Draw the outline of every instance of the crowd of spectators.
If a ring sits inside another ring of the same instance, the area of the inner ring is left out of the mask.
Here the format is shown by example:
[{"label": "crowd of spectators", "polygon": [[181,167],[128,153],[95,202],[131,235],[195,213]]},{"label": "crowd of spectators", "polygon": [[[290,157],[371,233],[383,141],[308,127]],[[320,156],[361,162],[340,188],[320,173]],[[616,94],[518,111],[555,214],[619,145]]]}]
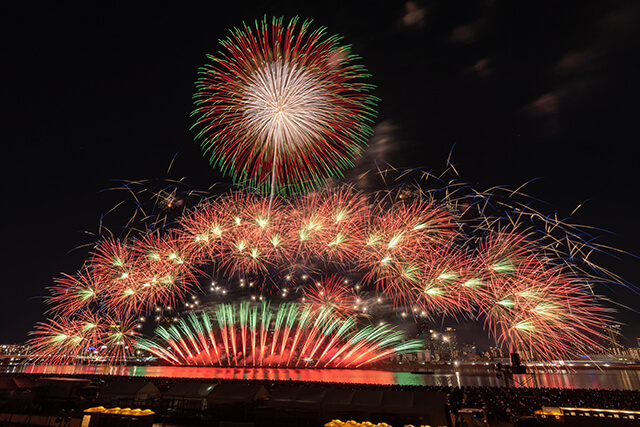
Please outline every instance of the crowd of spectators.
[{"label": "crowd of spectators", "polygon": [[450,409],[454,413],[463,408],[481,408],[486,411],[490,419],[501,419],[505,420],[532,415],[533,411],[545,407],[561,407],[590,408],[640,411],[640,390],[573,389],[550,388],[540,387],[463,387],[461,388],[447,388],[448,398]]},{"label": "crowd of spectators", "polygon": [[197,378],[192,379],[155,377],[151,378],[111,376],[102,375],[96,376],[80,375],[75,377],[89,378],[98,389],[114,381],[134,381],[149,380],[162,392],[168,390],[175,384],[180,382],[225,383],[245,383],[262,385],[271,393],[280,385],[291,385],[307,387],[321,387],[360,390],[423,391],[447,393],[448,409],[454,416],[462,408],[475,408],[484,409],[489,419],[497,420],[512,421],[520,417],[532,415],[534,411],[545,406],[629,410],[640,411],[640,390],[578,389],[570,389],[516,386],[512,387],[474,387],[387,385],[372,384],[336,383],[283,380],[252,380]]}]

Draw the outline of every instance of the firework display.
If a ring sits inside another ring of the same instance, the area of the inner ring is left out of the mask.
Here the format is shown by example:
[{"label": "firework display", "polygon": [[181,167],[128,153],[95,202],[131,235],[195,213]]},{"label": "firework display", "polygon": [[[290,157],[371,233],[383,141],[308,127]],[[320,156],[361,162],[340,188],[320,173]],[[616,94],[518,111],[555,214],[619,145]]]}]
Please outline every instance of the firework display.
[{"label": "firework display", "polygon": [[352,166],[354,158],[373,133],[370,126],[375,98],[367,93],[372,87],[361,80],[368,75],[363,67],[353,63],[357,58],[349,53],[349,47],[339,45],[340,37],[326,35],[325,29],[310,30],[310,21],[299,24],[296,18],[285,24],[281,18],[269,22],[265,18],[253,28],[246,24],[221,43],[224,50],[217,57],[209,56],[211,62],[201,69],[195,96],[196,127],[203,148],[213,163],[237,182],[262,190],[289,192],[311,189],[328,177],[340,176],[343,170]]},{"label": "firework display", "polygon": [[[600,348],[603,330],[611,319],[611,311],[593,289],[600,283],[618,283],[617,277],[591,263],[590,254],[598,249],[582,228],[542,215],[531,207],[529,199],[519,202],[520,192],[476,191],[452,182],[431,190],[419,180],[368,194],[345,184],[319,185],[325,178],[339,175],[371,134],[369,125],[374,99],[360,80],[366,75],[335,37],[326,37],[324,29],[309,31],[309,22],[273,20],[270,25],[265,18],[253,28],[246,25],[221,42],[225,50],[202,70],[195,99],[198,135],[211,160],[242,186],[224,192],[200,194],[192,207],[186,205],[176,186],[152,193],[155,207],[147,213],[139,204],[123,238],[99,239],[79,274],[60,277],[49,289],[49,320],[36,326],[31,341],[36,357],[49,363],[122,362],[141,350],[172,364],[322,367],[358,367],[418,349],[420,345],[392,324],[405,324],[419,318],[445,317],[480,322],[499,345],[530,360],[551,361]],[[141,333],[145,318],[156,324],[154,339]],[[138,217],[155,219],[133,228]],[[179,206],[179,214],[169,216]]]},{"label": "firework display", "polygon": [[125,360],[134,355],[135,340],[138,335],[136,320],[129,318],[122,318],[104,315],[88,311],[83,311],[70,319],[60,317],[38,324],[33,332],[33,337],[30,341],[35,357],[40,360],[44,360],[51,364],[71,364],[89,362],[100,362],[113,363]]},{"label": "firework display", "polygon": [[182,319],[178,325],[157,328],[156,333],[163,339],[162,343],[144,339],[138,339],[138,347],[147,351],[172,364],[187,365],[298,366],[313,367],[358,367],[392,355],[415,351],[423,346],[419,340],[407,340],[403,333],[388,325],[370,325],[359,330],[353,317],[338,320],[329,311],[315,310],[312,305],[295,303],[281,304],[274,313],[266,301],[259,305],[243,302],[238,305],[224,304],[218,305],[212,313],[204,311],[199,315],[191,312],[186,321]]},{"label": "firework display", "polygon": [[[278,288],[285,297],[296,273],[291,266],[305,266],[305,272],[322,280],[299,284],[304,292],[297,298],[317,315],[335,322],[349,322],[348,331],[357,317],[362,325],[375,307],[351,293],[352,284],[343,275],[354,277],[358,287],[368,288],[392,302],[392,311],[404,314],[480,319],[500,344],[541,360],[569,355],[583,347],[596,347],[610,315],[590,287],[604,278],[588,272],[578,264],[581,252],[575,249],[569,258],[562,253],[558,239],[543,230],[524,229],[522,223],[470,216],[474,208],[450,199],[439,202],[428,192],[412,197],[385,195],[368,202],[364,195],[350,188],[336,188],[285,199],[235,191],[207,199],[163,232],[148,232],[126,243],[109,238],[97,243],[92,259],[76,277],[64,276],[51,289],[51,312],[67,320],[36,332],[41,346],[55,346],[58,329],[79,330],[82,318],[92,312],[117,313],[133,319],[177,304],[200,287],[198,279],[206,267],[226,279],[225,292],[260,282],[260,292]],[[225,348],[225,358],[207,359],[218,363],[256,363],[258,359],[246,357],[246,347],[227,352],[230,335],[229,328],[240,329],[243,342],[260,339],[270,321],[282,322],[282,312],[263,309],[259,314],[262,332],[256,333],[258,309],[240,304],[237,310],[228,305],[215,308],[213,318],[171,319],[181,325],[158,330],[161,337],[176,349],[173,358],[164,353],[161,357],[173,363],[203,363],[201,351]],[[300,310],[296,309],[297,334],[311,334],[298,317]],[[206,329],[207,322],[218,322],[223,338]],[[292,351],[295,346],[284,338],[282,350]],[[78,343],[87,341],[83,335],[64,332],[68,336],[78,336]],[[160,350],[145,340],[143,348]],[[565,229],[565,240],[571,237],[570,230]],[[205,345],[202,330],[210,342]],[[192,353],[184,353],[188,344]],[[199,307],[187,304],[192,311]]]},{"label": "firework display", "polygon": [[343,280],[340,276],[334,275],[327,279],[317,283],[305,290],[305,295],[302,300],[316,310],[324,315],[332,317],[346,318],[359,315],[357,301],[357,298],[355,302],[348,281]]}]

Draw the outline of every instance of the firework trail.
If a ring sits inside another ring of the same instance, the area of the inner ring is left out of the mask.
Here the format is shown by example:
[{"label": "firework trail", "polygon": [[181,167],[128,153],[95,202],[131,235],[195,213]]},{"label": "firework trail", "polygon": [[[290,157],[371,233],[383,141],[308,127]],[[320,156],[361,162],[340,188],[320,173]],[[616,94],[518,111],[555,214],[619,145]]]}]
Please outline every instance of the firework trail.
[{"label": "firework trail", "polygon": [[245,184],[262,191],[289,193],[311,189],[328,177],[342,176],[343,169],[353,166],[353,160],[372,133],[370,125],[374,114],[375,98],[367,93],[373,86],[360,82],[368,75],[363,67],[353,63],[357,58],[349,53],[349,47],[339,45],[339,37],[326,35],[325,29],[310,30],[310,20],[299,25],[296,17],[285,25],[282,18],[269,21],[265,18],[259,23],[233,30],[231,36],[221,42],[224,49],[217,57],[209,56],[211,62],[201,69],[194,98],[197,135],[212,164],[219,167],[237,183]]}]

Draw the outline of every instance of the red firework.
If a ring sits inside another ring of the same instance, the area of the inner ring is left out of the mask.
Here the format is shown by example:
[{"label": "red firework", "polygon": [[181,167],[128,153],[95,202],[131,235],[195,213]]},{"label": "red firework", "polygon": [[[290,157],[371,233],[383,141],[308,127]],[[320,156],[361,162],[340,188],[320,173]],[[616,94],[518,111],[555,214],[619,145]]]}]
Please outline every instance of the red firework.
[{"label": "red firework", "polygon": [[599,348],[604,327],[610,320],[609,310],[601,306],[585,284],[586,277],[579,278],[568,268],[559,263],[554,264],[524,235],[514,232],[495,232],[485,239],[482,252],[484,268],[482,281],[486,286],[485,296],[480,302],[480,312],[485,318],[485,323],[501,345],[506,345],[511,351],[519,351],[533,359],[544,360],[566,356],[577,350],[587,351],[588,347]]},{"label": "red firework", "polygon": [[304,190],[315,186],[329,176],[340,176],[342,170],[352,165],[354,157],[372,134],[369,124],[376,99],[367,93],[371,86],[360,82],[367,74],[363,67],[352,64],[353,56],[349,55],[347,47],[338,45],[339,37],[327,37],[323,28],[310,32],[308,20],[298,27],[297,17],[284,26],[282,18],[275,19],[269,24],[266,18],[252,28],[246,25],[241,29],[236,29],[228,39],[221,41],[224,50],[218,57],[208,56],[212,63],[205,65],[198,80],[194,115],[203,147],[213,163],[239,183],[247,183],[259,189],[290,191]]},{"label": "red firework", "polygon": [[77,322],[71,321],[64,318],[57,318],[36,324],[34,331],[31,332],[32,338],[28,341],[35,359],[44,360],[51,364],[76,363],[81,360],[79,357],[83,356],[87,347],[82,328]]},{"label": "red firework", "polygon": [[450,245],[458,235],[456,218],[451,212],[429,203],[415,201],[411,203],[398,202],[391,209],[371,215],[366,244],[360,260],[360,268],[366,272],[367,279],[373,281],[399,305],[412,305],[414,298],[413,292],[421,286],[420,276],[424,274],[428,261],[444,247]]},{"label": "red firework", "polygon": [[51,295],[47,300],[47,303],[53,305],[51,311],[63,317],[88,309],[93,305],[100,302],[105,292],[105,285],[102,278],[95,275],[92,271],[84,270],[76,276],[65,275],[55,280],[55,285],[49,288]]},{"label": "red firework", "polygon": [[293,235],[291,240],[297,242],[297,252],[309,261],[322,261],[346,263],[354,263],[362,249],[368,209],[365,201],[361,195],[347,188],[336,191],[328,191],[316,193],[309,193],[297,199],[292,211],[292,221],[297,227],[291,229]]},{"label": "red firework", "polygon": [[304,303],[312,306],[316,310],[327,312],[333,317],[345,318],[353,316],[357,314],[354,304],[355,298],[348,283],[345,283],[345,280],[339,276],[335,275],[316,283],[305,290]]},{"label": "red firework", "polygon": [[441,313],[452,316],[473,316],[476,309],[479,296],[479,286],[472,281],[476,275],[471,266],[470,259],[465,252],[456,248],[444,247],[438,251],[432,251],[429,258],[422,264],[424,269],[417,275],[418,284],[411,290],[415,300],[415,306],[427,314]]}]

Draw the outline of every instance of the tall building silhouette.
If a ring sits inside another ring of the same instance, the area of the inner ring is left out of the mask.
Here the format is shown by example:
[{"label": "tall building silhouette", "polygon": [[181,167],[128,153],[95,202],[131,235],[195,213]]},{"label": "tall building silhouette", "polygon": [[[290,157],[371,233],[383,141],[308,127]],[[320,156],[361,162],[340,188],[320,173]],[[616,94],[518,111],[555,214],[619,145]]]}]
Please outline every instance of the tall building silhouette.
[{"label": "tall building silhouette", "polygon": [[610,353],[614,355],[619,355],[623,354],[624,347],[622,343],[621,327],[619,324],[610,325],[605,328],[605,335],[607,339],[607,343],[606,346]]}]

